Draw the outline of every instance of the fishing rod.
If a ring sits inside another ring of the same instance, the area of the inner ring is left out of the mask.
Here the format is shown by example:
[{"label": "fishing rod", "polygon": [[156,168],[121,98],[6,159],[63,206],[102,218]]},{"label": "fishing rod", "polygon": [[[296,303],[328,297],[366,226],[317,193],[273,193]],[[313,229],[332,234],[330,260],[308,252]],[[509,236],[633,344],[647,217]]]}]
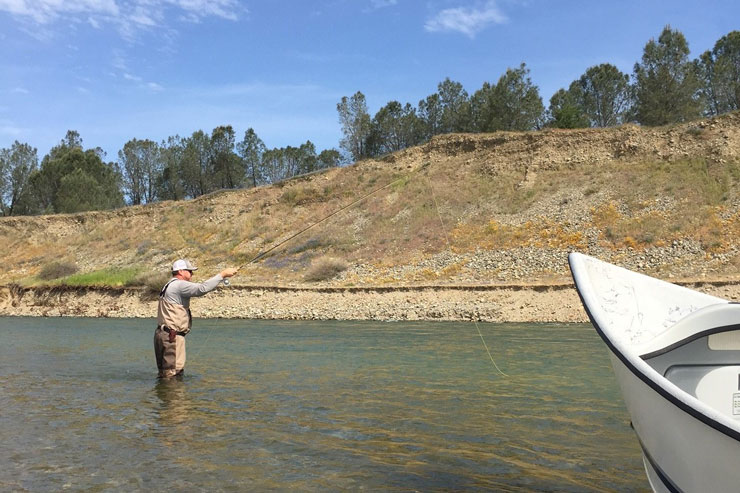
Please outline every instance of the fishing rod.
[{"label": "fishing rod", "polygon": [[[411,172],[383,186],[377,188],[348,204],[336,210],[319,220],[302,229],[296,233],[276,244],[267,250],[260,253],[249,261],[243,263],[237,267],[237,271],[248,265],[256,262],[264,256],[305,232],[322,223],[339,213],[353,206],[380,191],[392,186],[397,183],[407,179],[413,174],[427,167],[429,164],[425,164]],[[223,283],[227,286],[231,285],[229,279],[224,279]]]},{"label": "fishing rod", "polygon": [[[397,179],[392,181],[385,185],[377,188],[326,216],[304,228],[287,238],[281,241],[270,248],[262,252],[250,260],[241,264],[237,267],[237,271],[248,265],[252,264],[289,241],[316,226],[326,221],[335,215],[355,205],[376,193],[408,178],[413,174],[427,167],[430,163],[426,163],[416,169]],[[212,331],[209,331],[203,344],[205,346],[209,339]],[[230,282],[228,278],[222,280],[225,286],[229,286]]]}]

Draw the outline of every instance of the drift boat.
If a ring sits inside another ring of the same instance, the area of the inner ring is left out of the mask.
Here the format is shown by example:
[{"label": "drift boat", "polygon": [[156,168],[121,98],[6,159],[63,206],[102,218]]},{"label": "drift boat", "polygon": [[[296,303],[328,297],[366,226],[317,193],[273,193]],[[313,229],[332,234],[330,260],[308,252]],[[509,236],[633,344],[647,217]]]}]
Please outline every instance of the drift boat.
[{"label": "drift boat", "polygon": [[657,492],[740,492],[740,305],[628,270],[579,253],[570,253],[569,262],[576,288],[591,322],[609,349],[611,362],[636,434],[643,452],[643,462],[652,489]]}]

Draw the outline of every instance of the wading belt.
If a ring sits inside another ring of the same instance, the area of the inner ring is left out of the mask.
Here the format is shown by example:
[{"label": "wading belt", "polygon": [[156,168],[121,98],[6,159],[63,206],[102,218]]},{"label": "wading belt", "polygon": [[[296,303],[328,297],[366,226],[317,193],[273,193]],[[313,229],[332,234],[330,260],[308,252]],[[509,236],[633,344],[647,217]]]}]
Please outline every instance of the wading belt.
[{"label": "wading belt", "polygon": [[168,327],[160,324],[159,328],[168,333],[178,335],[185,337],[187,333],[171,329]]}]

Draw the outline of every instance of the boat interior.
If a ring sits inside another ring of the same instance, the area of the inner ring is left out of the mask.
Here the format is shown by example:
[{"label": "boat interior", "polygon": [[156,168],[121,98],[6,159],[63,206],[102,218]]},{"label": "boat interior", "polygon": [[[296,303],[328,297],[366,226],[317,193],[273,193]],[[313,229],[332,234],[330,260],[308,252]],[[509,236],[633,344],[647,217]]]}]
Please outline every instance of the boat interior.
[{"label": "boat interior", "polygon": [[718,411],[740,422],[740,328],[736,325],[734,329],[724,330],[712,333],[708,331],[703,335],[682,341],[676,341],[670,345],[661,349],[655,349],[641,358],[668,380],[684,391]]}]

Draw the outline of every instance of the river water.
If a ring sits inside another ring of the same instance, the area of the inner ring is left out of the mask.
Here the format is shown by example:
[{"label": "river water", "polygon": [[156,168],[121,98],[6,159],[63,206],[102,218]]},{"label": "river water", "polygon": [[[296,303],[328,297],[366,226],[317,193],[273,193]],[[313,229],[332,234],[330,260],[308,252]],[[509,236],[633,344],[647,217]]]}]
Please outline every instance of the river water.
[{"label": "river water", "polygon": [[330,490],[412,491],[467,490],[512,491],[648,491],[639,450],[608,362],[607,352],[594,330],[585,324],[478,324],[501,373],[492,365],[474,323],[289,322],[232,320],[198,320],[188,339],[188,362],[183,380],[157,381],[152,345],[153,319],[0,318],[0,491],[125,491],[148,490],[197,491]]}]

